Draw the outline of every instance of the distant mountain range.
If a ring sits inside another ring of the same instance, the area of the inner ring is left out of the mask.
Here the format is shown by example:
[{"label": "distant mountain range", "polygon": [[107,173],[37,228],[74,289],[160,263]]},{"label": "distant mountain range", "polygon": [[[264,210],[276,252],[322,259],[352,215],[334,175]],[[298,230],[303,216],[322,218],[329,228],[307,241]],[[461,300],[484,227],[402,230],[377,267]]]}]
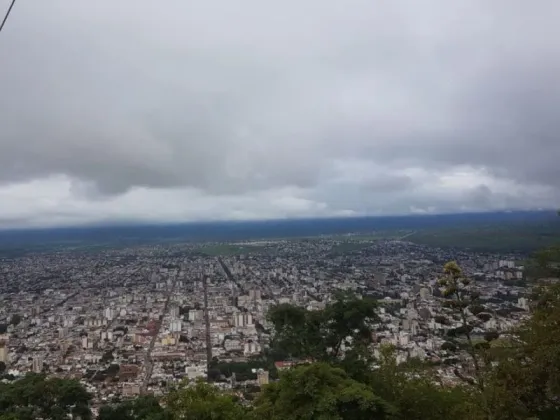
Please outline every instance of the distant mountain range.
[{"label": "distant mountain range", "polygon": [[509,211],[499,212],[451,214],[342,218],[298,219],[256,221],[236,221],[204,222],[173,224],[153,224],[105,225],[101,226],[6,230],[0,231],[0,245],[11,245],[83,242],[99,243],[124,242],[147,242],[176,240],[189,241],[226,241],[271,238],[283,238],[395,230],[412,230],[436,228],[448,228],[503,224],[518,224],[551,223],[560,220],[555,211]]}]

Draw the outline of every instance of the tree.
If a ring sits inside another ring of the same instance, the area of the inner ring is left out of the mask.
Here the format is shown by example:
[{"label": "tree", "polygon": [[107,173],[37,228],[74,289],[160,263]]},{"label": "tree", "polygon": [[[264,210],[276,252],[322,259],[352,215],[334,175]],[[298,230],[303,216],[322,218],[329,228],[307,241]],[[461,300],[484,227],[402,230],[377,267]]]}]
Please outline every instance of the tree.
[{"label": "tree", "polygon": [[328,347],[332,349],[332,358],[337,359],[340,355],[342,345],[364,349],[372,343],[372,323],[378,320],[378,316],[376,312],[377,305],[375,300],[368,298],[359,299],[349,293],[345,294],[343,293],[336,296],[334,302],[326,306],[323,312],[323,321],[325,324],[325,341]]},{"label": "tree", "polygon": [[170,412],[162,407],[158,399],[152,396],[141,396],[133,400],[114,405],[108,405],[102,406],[99,413],[98,420],[172,420],[172,416]]},{"label": "tree", "polygon": [[288,304],[281,304],[271,308],[267,314],[268,321],[272,323],[274,327],[273,347],[275,351],[287,356],[289,358],[303,358],[308,357],[311,352],[309,337],[310,327],[309,323],[310,321],[307,311],[303,308]]},{"label": "tree", "polygon": [[198,381],[193,384],[184,383],[176,390],[171,392],[166,398],[167,406],[172,415],[172,419],[205,420],[243,420],[247,418],[247,412],[242,405],[237,402],[233,396],[222,392],[216,386]]},{"label": "tree", "polygon": [[8,384],[0,384],[0,412],[22,420],[41,418],[47,420],[55,420],[71,418],[79,418],[83,420],[91,419],[90,401],[91,397],[78,381],[55,378],[46,379],[44,375],[28,374],[23,378]]},{"label": "tree", "polygon": [[539,419],[560,418],[560,283],[538,289],[533,300],[533,312],[531,318],[519,327],[501,351],[498,365],[489,377],[492,388],[492,404],[501,415],[496,419],[515,418],[525,418],[536,415]]},{"label": "tree", "polygon": [[[485,396],[492,410],[493,418],[497,420],[534,418],[543,419],[560,419],[560,284],[545,284],[536,288],[532,301],[532,313],[530,318],[508,334],[497,339],[490,350],[497,362],[495,367],[486,374],[487,387]],[[540,278],[552,278],[560,276],[560,248],[550,248],[538,252],[528,264],[529,270],[529,278],[534,281]]]},{"label": "tree", "polygon": [[560,277],[560,246],[553,246],[535,252],[526,265],[526,277],[532,281],[536,281],[542,278],[556,278]]},{"label": "tree", "polygon": [[309,365],[296,367],[281,374],[279,381],[266,386],[255,402],[255,418],[275,420],[363,420],[386,419],[394,418],[396,414],[396,409],[378,396],[366,385],[350,378],[344,370],[329,365],[325,363],[316,363]]},{"label": "tree", "polygon": [[377,305],[375,300],[368,298],[361,299],[350,293],[341,293],[336,295],[334,300],[326,305],[325,309],[316,311],[309,311],[292,305],[284,304],[271,308],[267,316],[274,327],[274,332],[272,345],[274,353],[286,355],[290,358],[315,360],[335,363],[339,361],[344,352],[345,356],[364,357],[368,354],[367,347],[372,343],[372,325],[378,318],[376,312]]},{"label": "tree", "polygon": [[463,386],[446,387],[440,385],[427,365],[422,363],[412,364],[397,364],[393,347],[385,346],[381,348],[379,366],[370,376],[368,383],[375,393],[393,405],[398,409],[399,418],[405,420],[475,420],[481,418],[481,414],[476,397],[469,389]]},{"label": "tree", "polygon": [[469,316],[470,309],[479,307],[478,303],[479,293],[472,289],[471,279],[465,276],[459,266],[454,262],[448,262],[444,267],[444,277],[439,280],[439,284],[445,287],[443,294],[445,300],[444,305],[453,314],[459,315],[461,326],[449,331],[447,335],[454,336],[464,336],[466,339],[466,346],[465,350],[470,357],[473,367],[473,375],[468,375],[456,369],[455,374],[464,381],[477,387],[480,392],[484,392],[483,361],[481,355],[477,351],[471,335],[472,330],[477,323],[477,318]]},{"label": "tree", "polygon": [[486,346],[475,345],[471,333],[473,328],[481,323],[479,317],[469,315],[476,312],[479,306],[479,293],[473,287],[471,279],[464,275],[462,270],[456,262],[447,262],[444,267],[444,276],[439,280],[439,284],[445,288],[443,293],[444,299],[444,305],[451,313],[459,316],[461,326],[451,331],[448,331],[448,335],[465,337],[466,345],[457,350],[464,350],[468,356],[471,366],[462,370],[454,368],[455,375],[465,383],[474,387],[479,393],[481,397],[481,402],[486,412],[486,419],[493,419],[490,406],[487,400],[485,377],[491,366]]}]

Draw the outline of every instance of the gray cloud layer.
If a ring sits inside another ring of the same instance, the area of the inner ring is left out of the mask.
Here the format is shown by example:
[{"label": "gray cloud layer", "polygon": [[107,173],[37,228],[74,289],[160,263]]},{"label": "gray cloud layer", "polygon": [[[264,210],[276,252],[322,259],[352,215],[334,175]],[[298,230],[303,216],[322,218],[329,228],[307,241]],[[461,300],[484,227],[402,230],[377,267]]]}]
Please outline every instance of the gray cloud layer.
[{"label": "gray cloud layer", "polygon": [[[70,191],[50,211],[57,213],[70,202],[75,203],[74,217],[86,216],[100,199],[122,208],[122,198],[136,188],[156,195],[159,189],[218,204],[225,199],[239,203],[239,217],[294,215],[279,204],[265,212],[251,201],[270,191],[290,191],[291,197],[312,202],[300,214],[397,212],[543,206],[560,202],[560,117],[560,35],[556,27],[560,6],[557,1],[487,0],[454,1],[288,0],[274,5],[255,0],[190,2],[133,0],[84,2],[66,0],[36,1],[18,3],[0,39],[0,188],[10,188],[0,204],[0,219],[21,217],[13,186],[64,175],[71,181]],[[465,172],[460,185],[441,187],[443,179]],[[44,218],[45,208],[33,202],[35,210],[24,219]],[[235,210],[219,212],[216,217],[236,216]],[[103,217],[111,217],[113,207],[103,207]],[[188,212],[186,218],[205,217]],[[154,212],[146,207],[145,218]]]}]

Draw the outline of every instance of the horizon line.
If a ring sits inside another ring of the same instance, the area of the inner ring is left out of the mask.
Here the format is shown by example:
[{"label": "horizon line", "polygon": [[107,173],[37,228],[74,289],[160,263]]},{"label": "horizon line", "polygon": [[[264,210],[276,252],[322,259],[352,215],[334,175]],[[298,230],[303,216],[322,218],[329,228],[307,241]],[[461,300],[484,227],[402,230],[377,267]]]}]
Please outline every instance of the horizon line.
[{"label": "horizon line", "polygon": [[30,231],[40,231],[72,229],[92,229],[115,228],[138,227],[158,227],[188,225],[236,224],[241,223],[249,223],[254,224],[276,222],[291,222],[321,220],[337,220],[378,219],[387,218],[391,219],[400,218],[413,218],[457,216],[502,214],[523,213],[553,213],[557,214],[558,209],[544,209],[512,209],[490,210],[431,213],[425,212],[398,214],[343,215],[325,216],[315,216],[283,217],[256,219],[216,219],[173,221],[141,220],[114,220],[100,221],[78,224],[66,224],[47,226],[34,226],[0,227],[0,233]]}]

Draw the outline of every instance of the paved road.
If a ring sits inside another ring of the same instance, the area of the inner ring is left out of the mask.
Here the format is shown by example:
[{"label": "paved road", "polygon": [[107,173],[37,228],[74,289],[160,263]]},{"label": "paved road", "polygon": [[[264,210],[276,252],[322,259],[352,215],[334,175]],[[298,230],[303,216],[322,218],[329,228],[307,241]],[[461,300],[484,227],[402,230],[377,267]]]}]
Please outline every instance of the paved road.
[{"label": "paved road", "polygon": [[160,315],[159,320],[157,331],[155,335],[153,336],[145,356],[145,376],[141,388],[141,394],[145,394],[147,387],[152,375],[153,371],[153,363],[151,358],[151,354],[153,350],[156,341],[161,330],[162,325],[164,316],[167,312],[170,300],[175,288],[176,282],[173,283],[168,292],[166,300],[163,309],[162,315]]},{"label": "paved road", "polygon": [[[236,285],[241,292],[242,294],[246,294],[247,292],[235,278],[231,272],[231,271],[223,261],[220,257],[217,257],[217,261],[218,261],[224,273],[229,280],[230,281]],[[243,309],[236,304],[236,308],[241,311]]]},{"label": "paved road", "polygon": [[240,289],[242,293],[246,292],[239,282],[237,281],[227,266],[223,261],[221,257],[217,257],[217,261],[218,261],[224,273],[228,279],[232,282]]},{"label": "paved road", "polygon": [[399,239],[399,241],[411,236],[415,234],[416,233],[418,232],[414,231],[397,238],[398,241]]}]

